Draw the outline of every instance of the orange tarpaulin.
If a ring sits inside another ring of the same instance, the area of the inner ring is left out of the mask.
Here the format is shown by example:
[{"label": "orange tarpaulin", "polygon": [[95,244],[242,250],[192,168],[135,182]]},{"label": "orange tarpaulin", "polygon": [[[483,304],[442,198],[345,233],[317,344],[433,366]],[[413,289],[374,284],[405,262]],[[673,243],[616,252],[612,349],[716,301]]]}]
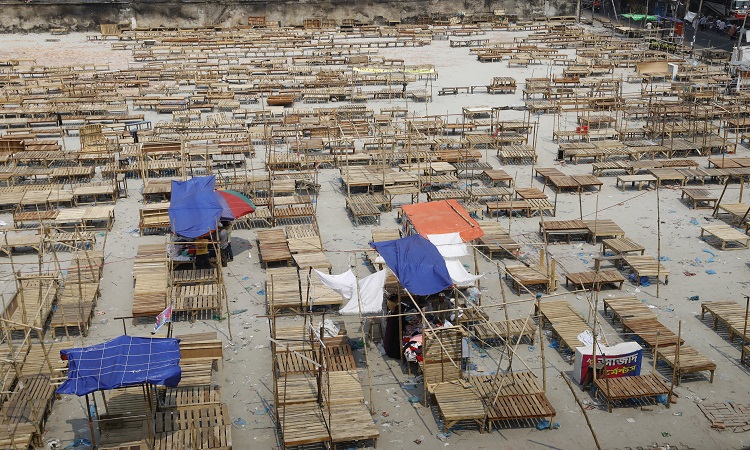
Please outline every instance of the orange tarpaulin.
[{"label": "orange tarpaulin", "polygon": [[485,235],[479,225],[462,206],[455,200],[444,200],[431,202],[405,205],[401,207],[407,219],[418,233],[424,237],[431,234],[442,234],[458,232],[465,243]]}]

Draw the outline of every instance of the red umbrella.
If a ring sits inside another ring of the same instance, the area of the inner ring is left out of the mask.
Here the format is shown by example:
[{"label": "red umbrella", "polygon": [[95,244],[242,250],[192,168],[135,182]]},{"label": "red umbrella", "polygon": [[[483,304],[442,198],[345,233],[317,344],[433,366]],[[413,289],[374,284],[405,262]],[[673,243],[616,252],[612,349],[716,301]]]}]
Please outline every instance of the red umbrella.
[{"label": "red umbrella", "polygon": [[233,190],[217,190],[216,192],[226,203],[235,219],[237,219],[241,217],[254,212],[256,208],[253,202],[247,197],[241,193]]}]

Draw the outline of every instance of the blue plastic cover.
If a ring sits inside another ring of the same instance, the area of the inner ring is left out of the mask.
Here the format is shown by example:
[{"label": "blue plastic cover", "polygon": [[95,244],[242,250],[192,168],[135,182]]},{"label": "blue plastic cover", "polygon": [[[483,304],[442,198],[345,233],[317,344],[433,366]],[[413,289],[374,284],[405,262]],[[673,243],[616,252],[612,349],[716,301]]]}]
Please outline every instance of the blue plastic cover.
[{"label": "blue plastic cover", "polygon": [[196,238],[216,229],[217,223],[221,218],[223,209],[214,192],[215,176],[197,177],[183,182],[177,181],[172,181],[171,202],[169,209],[169,215],[172,233],[191,238]]},{"label": "blue plastic cover", "polygon": [[444,260],[436,246],[420,235],[414,235],[402,239],[372,243],[387,264],[397,277],[402,285],[410,292],[417,295],[430,295],[443,291],[453,285]]},{"label": "blue plastic cover", "polygon": [[169,338],[150,338],[127,336],[121,336],[106,342],[89,347],[61,350],[61,358],[69,360],[68,378],[57,390],[57,394],[74,394],[80,396],[99,390],[107,390],[147,383],[175,388],[181,380],[179,339]]}]

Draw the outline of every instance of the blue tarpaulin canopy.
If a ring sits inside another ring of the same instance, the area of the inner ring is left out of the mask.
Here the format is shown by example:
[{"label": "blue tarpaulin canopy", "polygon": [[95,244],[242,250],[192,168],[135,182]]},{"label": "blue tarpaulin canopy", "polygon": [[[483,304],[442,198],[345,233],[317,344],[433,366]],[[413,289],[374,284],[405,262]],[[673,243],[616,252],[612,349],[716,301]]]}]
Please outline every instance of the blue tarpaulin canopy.
[{"label": "blue tarpaulin canopy", "polygon": [[69,360],[68,378],[57,390],[57,394],[74,394],[80,396],[99,390],[107,390],[147,383],[175,388],[181,379],[179,339],[169,338],[148,338],[128,336],[121,336],[107,342],[89,347],[61,350],[61,358]]},{"label": "blue tarpaulin canopy", "polygon": [[397,277],[402,285],[410,292],[417,295],[429,295],[437,293],[452,286],[452,281],[447,269],[445,261],[435,245],[420,235],[414,235],[402,239],[371,243],[377,250]]},{"label": "blue tarpaulin canopy", "polygon": [[233,219],[231,212],[225,202],[221,202],[214,191],[215,179],[215,176],[197,177],[182,182],[178,181],[172,181],[171,201],[169,209],[169,215],[172,233],[191,238],[196,238],[216,229],[217,223],[221,218]]}]

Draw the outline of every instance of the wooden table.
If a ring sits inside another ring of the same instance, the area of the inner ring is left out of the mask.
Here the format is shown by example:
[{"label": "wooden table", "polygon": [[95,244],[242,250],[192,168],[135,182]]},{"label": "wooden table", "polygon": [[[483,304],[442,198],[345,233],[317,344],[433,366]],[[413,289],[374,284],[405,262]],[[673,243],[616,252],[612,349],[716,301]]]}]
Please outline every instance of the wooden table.
[{"label": "wooden table", "polygon": [[471,421],[479,425],[480,433],[484,431],[485,425],[485,408],[482,399],[477,390],[468,384],[464,387],[460,381],[438,383],[433,389],[433,391],[440,414],[444,420],[444,432],[448,432],[457,423],[463,421]]},{"label": "wooden table", "polygon": [[590,285],[592,289],[599,290],[603,284],[612,284],[616,286],[619,284],[618,289],[622,289],[625,279],[618,270],[605,270],[603,271],[589,271],[573,273],[568,273],[565,275],[567,288],[569,282],[573,283],[574,287],[577,289],[581,287],[585,288]]},{"label": "wooden table", "polygon": [[511,266],[506,266],[506,279],[510,275],[517,286],[518,294],[519,296],[521,293],[521,286],[525,287],[537,285],[544,285],[547,293],[549,293],[556,288],[554,281],[539,267],[528,267],[524,265],[513,265]]},{"label": "wooden table", "polygon": [[638,191],[642,190],[644,184],[647,186],[652,183],[656,183],[657,179],[655,176],[647,174],[638,174],[634,175],[621,175],[617,176],[616,182],[616,186],[620,187],[624,192],[626,183],[631,183],[631,186],[635,186],[636,183],[638,183]]},{"label": "wooden table", "polygon": [[[717,301],[713,302],[701,303],[701,320],[705,319],[705,313],[708,312],[713,316],[713,328],[716,330],[720,321],[727,328],[729,341],[733,342],[735,337],[743,338],[744,327],[744,323],[746,319],[746,312],[745,305],[740,305],[731,301]],[[747,341],[747,336],[744,337]]]},{"label": "wooden table", "polygon": [[609,412],[612,413],[612,402],[616,400],[623,400],[648,397],[655,397],[661,395],[665,395],[669,393],[669,387],[665,385],[660,376],[656,374],[647,374],[649,375],[629,376],[614,378],[598,378],[594,381],[598,389],[596,394],[603,396],[607,403]]},{"label": "wooden table", "polygon": [[[641,317],[633,317],[627,318],[621,317],[623,329],[629,329],[653,349],[658,345],[659,348],[677,345],[678,341],[678,336],[665,326],[655,317],[651,318],[643,316]],[[679,345],[684,344],[684,339],[679,338]]]},{"label": "wooden table", "polygon": [[306,253],[297,253],[292,255],[293,258],[297,266],[301,269],[321,269],[330,272],[332,268],[332,264],[323,252],[308,252]]},{"label": "wooden table", "polygon": [[[716,364],[700,353],[695,349],[687,345],[682,345],[679,349],[679,360],[677,368],[677,378],[676,382],[679,387],[682,376],[686,374],[704,371],[710,371],[710,382],[713,382]],[[676,345],[657,349],[656,354],[657,361],[662,360],[672,368],[675,362],[677,346]]]},{"label": "wooden table", "polygon": [[704,233],[714,238],[719,241],[721,250],[726,250],[747,249],[750,244],[750,236],[728,225],[721,225],[711,225],[701,227],[701,238],[708,242],[708,236],[704,237]]},{"label": "wooden table", "polygon": [[583,221],[589,231],[589,235],[592,243],[595,243],[599,237],[605,237],[603,236],[618,238],[624,237],[625,233],[612,219],[600,219],[598,220],[585,220]]},{"label": "wooden table", "polygon": [[552,235],[564,235],[567,239],[568,243],[570,243],[572,235],[589,235],[589,229],[582,220],[559,220],[557,221],[539,221],[539,227],[540,233],[544,236],[545,240],[549,240]]},{"label": "wooden table", "polygon": [[[718,198],[715,194],[712,194],[709,190],[702,188],[693,188],[683,187],[681,197],[683,200],[687,196],[689,200],[693,202],[693,209],[714,209]],[[706,204],[700,206],[698,204]]]},{"label": "wooden table", "polygon": [[[604,298],[603,303],[603,309],[605,316],[607,313],[607,309],[611,309],[611,316],[613,324],[617,320],[623,321],[625,319],[656,319],[656,314],[643,302],[635,297],[624,297]],[[626,330],[623,324],[623,332]]]},{"label": "wooden table", "polygon": [[685,185],[686,177],[676,169],[671,167],[663,167],[659,168],[649,169],[649,173],[655,177],[656,177],[656,188],[659,188],[664,181],[677,181],[681,185]]},{"label": "wooden table", "polygon": [[519,318],[506,321],[490,322],[483,321],[473,326],[473,335],[483,342],[487,342],[499,339],[505,341],[509,336],[512,341],[514,339],[519,340],[524,337],[528,337],[532,346],[535,340],[536,324],[532,319]]},{"label": "wooden table", "polygon": [[612,239],[602,239],[601,254],[604,255],[608,249],[618,255],[624,255],[630,253],[638,253],[642,256],[645,252],[645,247],[626,237],[620,237]]},{"label": "wooden table", "polygon": [[648,255],[636,256],[638,255],[625,255],[622,260],[631,268],[631,272],[634,272],[637,278],[637,283],[640,287],[640,278],[643,276],[652,277],[665,276],[665,284],[668,284],[669,270],[665,267],[653,257]]}]

